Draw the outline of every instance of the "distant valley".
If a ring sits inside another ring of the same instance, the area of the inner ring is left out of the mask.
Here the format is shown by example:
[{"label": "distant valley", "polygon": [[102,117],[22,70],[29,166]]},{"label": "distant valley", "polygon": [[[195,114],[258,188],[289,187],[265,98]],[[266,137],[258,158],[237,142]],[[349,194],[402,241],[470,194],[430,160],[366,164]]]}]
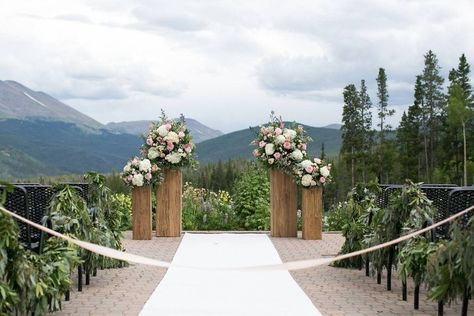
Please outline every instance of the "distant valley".
[{"label": "distant valley", "polygon": [[[151,121],[139,121],[102,124],[54,98],[42,92],[34,91],[15,81],[0,81],[0,179],[10,180],[41,176],[68,174],[79,174],[92,170],[105,173],[121,170],[128,159],[138,154],[143,141],[141,135],[148,130]],[[255,136],[257,127],[245,129],[227,134],[211,128],[191,118],[185,119],[197,145],[198,160],[203,164],[233,159],[251,159],[252,148],[249,144]],[[308,133],[314,140],[310,147],[310,154],[319,156],[323,142],[326,154],[332,156],[338,154],[341,143],[340,124],[332,124],[324,128],[305,126]]]}]

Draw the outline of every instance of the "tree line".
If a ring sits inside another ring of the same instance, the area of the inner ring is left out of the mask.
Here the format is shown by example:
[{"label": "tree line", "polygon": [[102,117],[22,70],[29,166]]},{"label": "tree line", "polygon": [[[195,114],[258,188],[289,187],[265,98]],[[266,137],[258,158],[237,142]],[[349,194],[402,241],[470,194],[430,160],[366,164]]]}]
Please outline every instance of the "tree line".
[{"label": "tree line", "polygon": [[[424,55],[424,68],[415,81],[413,102],[402,115],[399,127],[395,130],[388,123],[389,119],[395,112],[390,106],[389,89],[386,70],[380,67],[376,78],[377,96],[374,105],[367,91],[366,80],[361,80],[359,88],[354,84],[347,85],[343,91],[344,103],[342,121],[342,145],[336,165],[337,169],[337,192],[347,192],[348,186],[352,187],[357,183],[365,183],[375,179],[380,183],[400,183],[406,179],[428,183],[452,183],[460,185],[468,185],[474,183],[474,97],[469,76],[471,67],[463,53],[459,59],[458,67],[449,71],[447,92],[444,87],[445,79],[441,74],[437,55],[431,50]],[[377,117],[372,114],[373,109]]]}]

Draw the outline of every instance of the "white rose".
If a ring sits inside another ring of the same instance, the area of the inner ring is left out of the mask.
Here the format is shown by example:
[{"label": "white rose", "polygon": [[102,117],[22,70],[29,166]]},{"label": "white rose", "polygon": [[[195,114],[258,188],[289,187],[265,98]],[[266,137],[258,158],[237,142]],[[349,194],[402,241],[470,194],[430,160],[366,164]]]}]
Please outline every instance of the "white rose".
[{"label": "white rose", "polygon": [[301,184],[306,187],[310,186],[312,181],[313,181],[313,179],[311,175],[307,174],[305,175],[301,178]]},{"label": "white rose", "polygon": [[165,125],[161,125],[157,130],[159,134],[161,137],[165,137],[169,133],[167,127]]},{"label": "white rose", "polygon": [[153,147],[148,150],[148,155],[147,155],[149,159],[153,159],[152,160],[158,157],[159,155],[159,153],[157,149]]},{"label": "white rose", "polygon": [[324,166],[320,168],[320,174],[324,177],[328,177],[330,174],[330,172],[327,166]]},{"label": "white rose", "polygon": [[309,160],[303,160],[300,165],[301,165],[301,166],[303,169],[307,167],[308,166],[312,165],[313,163]]},{"label": "white rose", "polygon": [[179,143],[179,135],[176,133],[172,131],[170,131],[164,139],[167,141],[170,141],[174,143]]},{"label": "white rose", "polygon": [[285,136],[281,135],[278,135],[275,139],[275,143],[278,144],[282,144],[284,143],[286,139]]},{"label": "white rose", "polygon": [[180,154],[178,153],[172,153],[165,156],[165,160],[166,160],[173,164],[176,164],[180,162],[182,158]]},{"label": "white rose", "polygon": [[289,129],[284,129],[283,134],[285,137],[291,139],[289,140],[293,140],[296,136],[297,134],[295,130]]},{"label": "white rose", "polygon": [[133,176],[132,183],[135,186],[143,186],[144,183],[144,179],[142,174],[137,174]]},{"label": "white rose", "polygon": [[145,159],[139,162],[139,170],[145,172],[149,172],[151,169],[151,164],[150,160],[146,159]]},{"label": "white rose", "polygon": [[299,161],[303,159],[303,154],[299,149],[295,149],[290,155],[291,158],[297,161]]},{"label": "white rose", "polygon": [[126,164],[123,169],[123,173],[124,171],[125,173],[131,171],[131,166],[130,162]]},{"label": "white rose", "polygon": [[275,152],[275,148],[273,144],[270,143],[265,146],[265,152],[267,156],[271,156]]}]

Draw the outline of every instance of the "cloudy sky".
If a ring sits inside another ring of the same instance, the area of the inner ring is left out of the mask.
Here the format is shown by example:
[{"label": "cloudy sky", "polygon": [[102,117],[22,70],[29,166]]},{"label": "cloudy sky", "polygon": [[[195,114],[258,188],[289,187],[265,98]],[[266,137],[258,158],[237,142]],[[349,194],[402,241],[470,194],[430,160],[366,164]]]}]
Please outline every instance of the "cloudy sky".
[{"label": "cloudy sky", "polygon": [[181,113],[226,132],[265,122],[272,108],[285,119],[317,126],[340,122],[342,110],[342,90],[345,85],[366,79],[373,102],[376,98],[376,76],[379,67],[385,67],[389,80],[390,104],[396,109],[395,124],[412,99],[414,79],[423,69],[423,56],[430,48],[437,54],[444,76],[457,62],[463,52],[474,65],[474,43],[471,39],[474,33],[474,1],[412,0],[385,1],[351,0],[266,1],[262,0],[236,1],[216,0],[190,1],[76,0],[9,1],[0,0],[0,80],[17,80],[33,89],[46,92],[101,122],[156,119],[162,107],[172,117]]}]

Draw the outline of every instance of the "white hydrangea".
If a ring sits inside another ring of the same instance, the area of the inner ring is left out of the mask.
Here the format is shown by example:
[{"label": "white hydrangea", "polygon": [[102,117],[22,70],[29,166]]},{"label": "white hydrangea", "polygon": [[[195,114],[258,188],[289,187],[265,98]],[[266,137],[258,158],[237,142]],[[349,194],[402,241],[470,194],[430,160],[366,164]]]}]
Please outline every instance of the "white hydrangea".
[{"label": "white hydrangea", "polygon": [[157,130],[159,135],[162,137],[163,137],[167,136],[169,132],[168,131],[168,130],[165,125],[161,125]]},{"label": "white hydrangea", "polygon": [[170,141],[174,143],[179,143],[179,135],[176,133],[172,131],[168,132],[168,133],[164,139],[167,141]]},{"label": "white hydrangea", "polygon": [[139,166],[139,170],[145,172],[150,172],[151,168],[151,164],[150,160],[146,159],[140,161]]},{"label": "white hydrangea", "polygon": [[180,154],[175,152],[176,153],[172,153],[165,156],[165,160],[173,164],[175,164],[179,163],[182,159],[181,155]]},{"label": "white hydrangea", "polygon": [[284,143],[286,139],[285,136],[281,135],[278,135],[275,139],[275,143],[278,144],[282,144]]},{"label": "white hydrangea", "polygon": [[297,134],[295,130],[291,129],[284,129],[283,133],[284,137],[289,138],[291,140],[293,140],[296,136]]},{"label": "white hydrangea", "polygon": [[131,166],[130,162],[126,164],[123,169],[123,172],[126,173],[130,171],[131,171]]},{"label": "white hydrangea", "polygon": [[132,183],[134,186],[138,186],[139,187],[143,186],[144,182],[144,178],[142,174],[137,174],[133,176]]},{"label": "white hydrangea", "polygon": [[307,174],[305,175],[301,178],[301,184],[306,187],[310,186],[312,181],[313,181],[313,179],[311,175]]},{"label": "white hydrangea", "polygon": [[265,145],[265,152],[267,156],[271,156],[275,152],[275,148],[274,144],[270,144],[272,143]]},{"label": "white hydrangea", "polygon": [[159,155],[159,151],[155,148],[153,147],[148,150],[148,155],[147,155],[149,159],[153,159],[152,160],[158,157]]},{"label": "white hydrangea", "polygon": [[324,177],[328,177],[330,174],[330,172],[327,166],[324,166],[320,168],[320,174]]},{"label": "white hydrangea", "polygon": [[313,164],[311,160],[303,160],[300,164],[303,169]]},{"label": "white hydrangea", "polygon": [[296,161],[301,161],[303,158],[303,154],[299,149],[295,149],[290,155],[290,157]]}]

